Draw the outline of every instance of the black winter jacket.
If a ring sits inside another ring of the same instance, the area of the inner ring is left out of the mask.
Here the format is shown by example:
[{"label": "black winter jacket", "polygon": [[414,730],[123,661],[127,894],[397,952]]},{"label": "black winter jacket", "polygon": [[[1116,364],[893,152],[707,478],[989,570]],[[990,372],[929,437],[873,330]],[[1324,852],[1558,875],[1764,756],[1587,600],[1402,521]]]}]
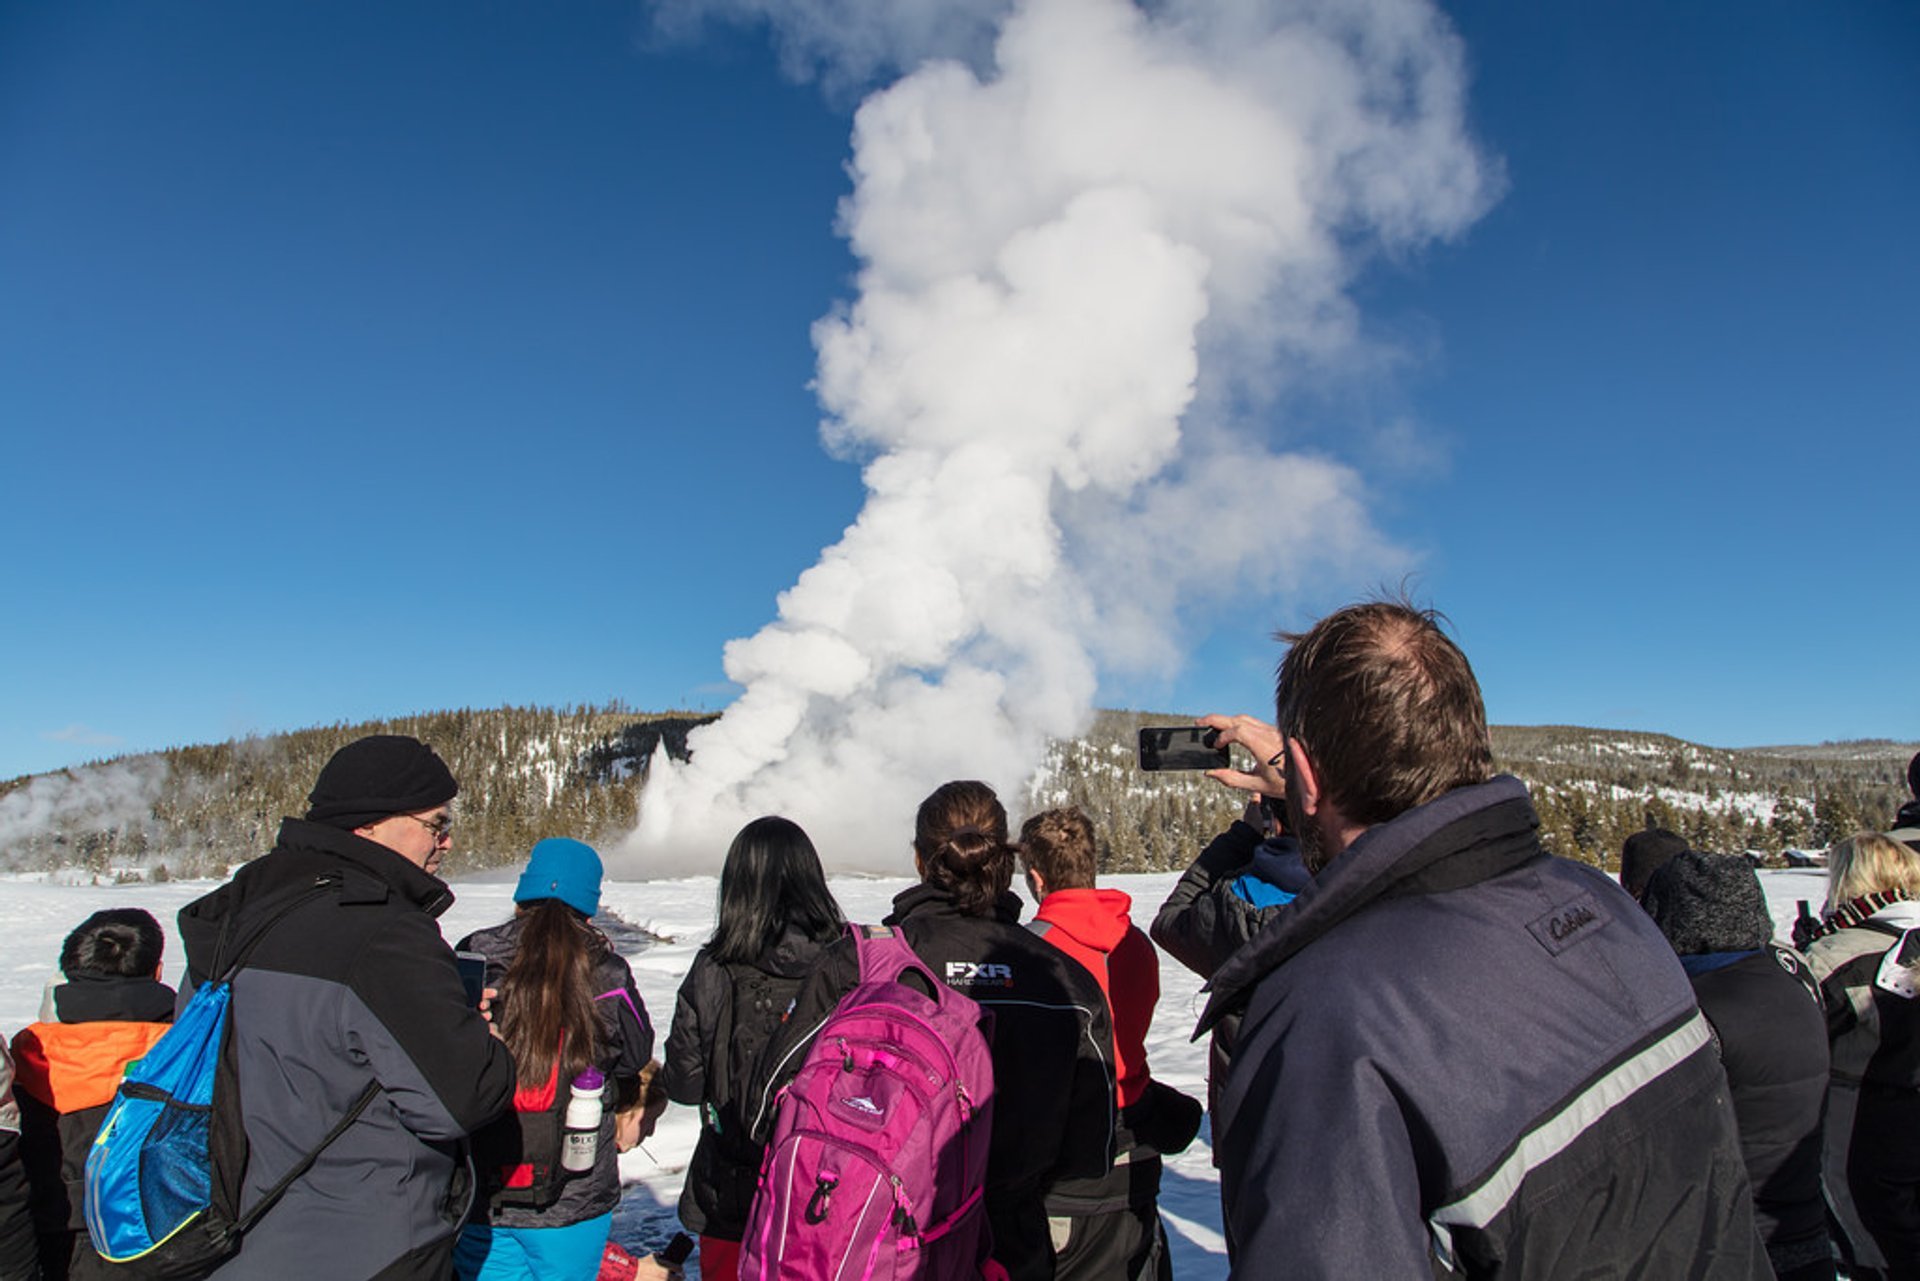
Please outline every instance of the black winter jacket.
[{"label": "black winter jacket", "polygon": [[4,1044],[0,1044],[0,1281],[38,1281],[39,1271],[34,1228],[29,1210],[29,1192],[20,1157],[20,1122],[12,1091],[12,1063]]},{"label": "black winter jacket", "polygon": [[[1235,879],[1250,873],[1263,842],[1261,832],[1237,819],[1227,830],[1216,836],[1188,868],[1159,910],[1150,930],[1154,942],[1192,972],[1209,981],[1221,965],[1246,946],[1285,905],[1257,906],[1234,890]],[[1213,1029],[1209,1045],[1208,1104],[1211,1113],[1226,1077],[1240,1020],[1239,1009],[1226,1012]],[[1304,885],[1288,887],[1294,893]]]},{"label": "black winter jacket", "polygon": [[234,982],[231,1018],[244,1126],[250,1150],[241,1206],[250,1206],[348,1110],[370,1081],[381,1087],[371,1104],[245,1238],[240,1254],[214,1276],[322,1281],[440,1275],[474,1192],[464,1138],[509,1105],[514,1084],[511,1057],[467,999],[452,955],[434,919],[453,899],[445,884],[388,848],[332,826],[288,818],[274,851],[243,866],[232,881],[180,911],[190,984],[207,981],[223,925],[250,919],[266,896],[325,880],[339,888],[296,909],[266,935]]},{"label": "black winter jacket", "polygon": [[[1057,1180],[1104,1177],[1111,1167],[1115,1101],[1110,1018],[1104,994],[1092,974],[1043,939],[1019,926],[1020,899],[1003,893],[992,917],[964,916],[940,887],[922,883],[899,894],[885,923],[899,927],[907,942],[936,975],[993,1014],[994,1109],[985,1204],[994,1239],[994,1255],[1016,1281],[1051,1278],[1054,1267],[1043,1198]],[[775,1092],[796,1073],[815,1032],[858,979],[857,951],[850,936],[830,946],[798,998],[794,1013],[764,1055],[755,1086],[755,1132],[763,1141],[770,1133]],[[975,969],[987,965],[1006,966],[1006,975],[976,980]]]},{"label": "black winter jacket", "polygon": [[1411,1278],[1447,1270],[1473,1277],[1656,1277],[1730,1281],[1771,1275],[1757,1236],[1724,1076],[1677,958],[1650,919],[1604,874],[1543,853],[1524,785],[1506,776],[1455,791],[1369,830],[1332,861],[1256,940],[1217,972],[1203,1030],[1241,1001],[1247,1010],[1216,1120],[1229,1246],[1237,1277]]},{"label": "black winter jacket", "polygon": [[1822,1127],[1829,1063],[1825,1021],[1812,972],[1798,953],[1770,946],[1753,952],[1682,957],[1697,999],[1714,1030],[1737,1121],[1742,1153],[1753,1189],[1757,1224],[1776,1272],[1785,1273],[1831,1257],[1821,1176]]},{"label": "black winter jacket", "polygon": [[[610,947],[594,962],[593,987],[602,1040],[596,1064],[607,1080],[594,1166],[582,1175],[564,1180],[555,1203],[541,1210],[519,1207],[486,1207],[485,1218],[489,1225],[506,1228],[539,1228],[571,1225],[610,1212],[619,1201],[621,1187],[615,1142],[616,1100],[637,1097],[637,1081],[653,1052],[654,1033],[628,963]],[[517,916],[498,926],[476,932],[457,943],[458,950],[476,952],[487,959],[486,985],[499,990],[517,949],[522,922]],[[520,1120],[509,1113],[493,1123],[517,1127]],[[558,1080],[557,1089],[565,1095],[570,1083]],[[480,1172],[484,1191],[487,1172]]]},{"label": "black winter jacket", "polygon": [[[702,1125],[679,1203],[680,1220],[692,1231],[727,1240],[740,1240],[744,1234],[764,1148],[747,1133],[750,1116],[743,1118],[759,1059],[752,1047],[765,1047],[785,1021],[801,985],[818,963],[826,945],[790,929],[750,968],[765,978],[755,980],[716,961],[708,947],[700,948],[679,991],[664,1061],[667,1093],[674,1102],[700,1108]],[[742,987],[790,992],[788,1001],[767,1001],[762,1010]]]}]

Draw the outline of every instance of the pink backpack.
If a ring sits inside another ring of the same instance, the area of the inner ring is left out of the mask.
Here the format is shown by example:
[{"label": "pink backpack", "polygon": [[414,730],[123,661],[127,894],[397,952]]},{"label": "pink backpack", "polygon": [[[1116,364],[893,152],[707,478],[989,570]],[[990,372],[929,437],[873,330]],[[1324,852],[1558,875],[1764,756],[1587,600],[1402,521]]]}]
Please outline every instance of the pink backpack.
[{"label": "pink backpack", "polygon": [[[897,931],[884,927],[857,927],[860,980],[822,1024],[795,1079],[783,1089],[739,1259],[742,1281],[910,1278],[920,1281],[969,1281],[1006,1274],[989,1260],[991,1244],[982,1202],[991,1129],[992,1067],[980,1006],[936,980]],[[933,998],[899,980],[910,969],[925,977]]]}]

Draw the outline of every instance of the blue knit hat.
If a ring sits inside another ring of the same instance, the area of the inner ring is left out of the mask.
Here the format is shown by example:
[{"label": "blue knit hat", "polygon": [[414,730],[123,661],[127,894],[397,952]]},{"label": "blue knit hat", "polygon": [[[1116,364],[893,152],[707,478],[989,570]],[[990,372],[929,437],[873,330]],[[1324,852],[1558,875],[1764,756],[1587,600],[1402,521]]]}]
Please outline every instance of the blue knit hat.
[{"label": "blue knit hat", "polygon": [[527,866],[519,878],[513,897],[516,904],[555,898],[589,917],[598,912],[603,871],[602,861],[594,849],[582,842],[566,838],[548,838],[540,841],[532,848]]}]

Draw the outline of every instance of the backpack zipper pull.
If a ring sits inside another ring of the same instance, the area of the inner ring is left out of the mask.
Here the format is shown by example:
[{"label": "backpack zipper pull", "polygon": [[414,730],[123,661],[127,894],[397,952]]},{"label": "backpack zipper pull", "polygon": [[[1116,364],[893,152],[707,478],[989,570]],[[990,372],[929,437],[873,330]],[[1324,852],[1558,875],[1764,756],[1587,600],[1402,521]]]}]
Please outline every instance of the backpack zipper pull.
[{"label": "backpack zipper pull", "polygon": [[816,1175],[816,1187],[808,1202],[805,1213],[806,1222],[818,1225],[825,1220],[829,1199],[839,1180]]}]

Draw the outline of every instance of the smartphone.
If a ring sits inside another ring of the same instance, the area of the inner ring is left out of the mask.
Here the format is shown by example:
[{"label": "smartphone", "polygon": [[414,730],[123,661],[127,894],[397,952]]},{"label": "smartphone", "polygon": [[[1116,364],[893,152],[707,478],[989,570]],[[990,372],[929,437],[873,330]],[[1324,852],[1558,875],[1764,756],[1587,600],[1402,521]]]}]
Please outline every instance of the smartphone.
[{"label": "smartphone", "polygon": [[1199,726],[1141,727],[1138,736],[1139,768],[1145,771],[1190,770],[1205,770],[1228,767],[1231,762],[1228,747],[1218,744],[1219,729]]},{"label": "smartphone", "polygon": [[677,1232],[667,1245],[653,1256],[667,1267],[677,1267],[683,1264],[693,1251],[695,1243],[692,1237],[683,1232]]},{"label": "smartphone", "polygon": [[470,1006],[478,1008],[485,986],[487,962],[485,956],[471,952],[455,952],[455,959]]}]

